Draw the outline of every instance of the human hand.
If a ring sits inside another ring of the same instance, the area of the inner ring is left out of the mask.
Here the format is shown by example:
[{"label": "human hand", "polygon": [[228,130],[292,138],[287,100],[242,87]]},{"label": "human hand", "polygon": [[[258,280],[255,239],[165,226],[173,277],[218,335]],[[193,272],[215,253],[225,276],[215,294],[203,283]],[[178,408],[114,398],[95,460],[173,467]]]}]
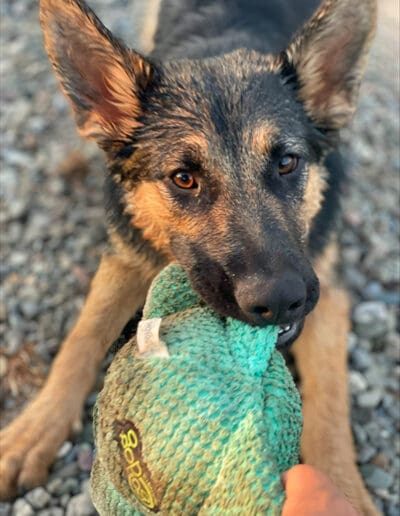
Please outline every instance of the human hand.
[{"label": "human hand", "polygon": [[357,516],[357,512],[333,484],[328,477],[314,468],[308,465],[298,465],[285,472],[282,476],[282,482],[286,492],[286,499],[282,511],[282,516]]}]

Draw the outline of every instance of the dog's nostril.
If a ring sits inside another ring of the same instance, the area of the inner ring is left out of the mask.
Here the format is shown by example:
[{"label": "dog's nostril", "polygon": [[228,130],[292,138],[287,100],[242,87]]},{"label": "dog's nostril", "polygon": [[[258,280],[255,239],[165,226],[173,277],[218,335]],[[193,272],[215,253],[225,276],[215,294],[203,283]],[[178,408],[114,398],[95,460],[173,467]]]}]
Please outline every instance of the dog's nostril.
[{"label": "dog's nostril", "polygon": [[271,310],[267,309],[268,310],[264,310],[261,314],[264,319],[271,319],[273,315],[273,312]]},{"label": "dog's nostril", "polygon": [[299,308],[303,305],[303,300],[299,300],[295,302],[289,305],[289,311],[293,311]]},{"label": "dog's nostril", "polygon": [[257,306],[252,310],[256,313],[260,315],[265,319],[269,319],[272,318],[273,314],[273,311],[266,307],[261,306]]}]

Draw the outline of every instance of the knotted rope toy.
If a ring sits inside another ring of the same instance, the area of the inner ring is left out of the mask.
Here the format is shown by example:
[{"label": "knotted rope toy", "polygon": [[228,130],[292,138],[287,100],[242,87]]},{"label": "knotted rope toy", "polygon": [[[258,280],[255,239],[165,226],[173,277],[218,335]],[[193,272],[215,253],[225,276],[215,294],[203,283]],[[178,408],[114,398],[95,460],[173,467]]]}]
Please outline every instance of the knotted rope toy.
[{"label": "knotted rope toy", "polygon": [[150,289],[137,336],[125,345],[112,362],[96,405],[94,417],[97,452],[91,479],[92,499],[100,515],[115,516],[158,513],[164,515],[236,515],[280,514],[284,498],[279,474],[298,463],[301,426],[301,409],[299,396],[282,356],[275,348],[278,327],[255,327],[233,319],[220,317],[194,294],[183,268],[173,263],[161,272]]}]

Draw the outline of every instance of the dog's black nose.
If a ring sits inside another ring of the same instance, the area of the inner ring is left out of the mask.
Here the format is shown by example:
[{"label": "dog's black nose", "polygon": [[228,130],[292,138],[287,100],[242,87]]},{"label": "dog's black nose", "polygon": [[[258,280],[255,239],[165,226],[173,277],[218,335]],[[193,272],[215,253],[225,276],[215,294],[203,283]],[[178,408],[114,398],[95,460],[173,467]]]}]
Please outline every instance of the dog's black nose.
[{"label": "dog's black nose", "polygon": [[306,286],[302,278],[294,272],[288,271],[277,277],[273,277],[269,278],[261,277],[243,279],[238,281],[235,291],[236,300],[241,310],[248,318],[256,323],[283,324],[288,324],[298,320],[305,316],[305,309],[307,298],[307,293]]}]

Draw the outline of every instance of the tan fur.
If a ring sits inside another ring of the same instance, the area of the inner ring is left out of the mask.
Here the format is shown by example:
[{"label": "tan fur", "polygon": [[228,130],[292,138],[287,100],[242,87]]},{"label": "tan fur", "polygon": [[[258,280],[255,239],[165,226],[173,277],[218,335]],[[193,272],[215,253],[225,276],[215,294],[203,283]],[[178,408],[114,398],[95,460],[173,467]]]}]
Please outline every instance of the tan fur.
[{"label": "tan fur", "polygon": [[135,191],[126,194],[125,199],[132,218],[132,224],[138,228],[142,229],[144,238],[151,241],[156,249],[170,256],[170,250],[169,239],[167,231],[171,218],[165,202],[158,187],[155,183],[146,182],[139,185]]},{"label": "tan fur", "polygon": [[216,235],[225,235],[228,228],[228,214],[223,199],[220,198],[206,215],[200,216],[183,215],[177,216],[174,212],[166,188],[155,182],[142,182],[133,192],[126,194],[125,198],[132,217],[132,222],[135,227],[142,229],[143,237],[152,242],[154,248],[160,251],[166,256],[172,259],[170,248],[169,236],[171,232],[193,238],[212,227]]},{"label": "tan fur", "polygon": [[311,223],[315,216],[320,210],[323,200],[323,194],[327,187],[326,178],[326,170],[320,166],[315,165],[308,167],[308,176],[302,208],[302,219],[304,222],[305,233],[308,233],[310,228]]},{"label": "tan fur", "polygon": [[327,474],[338,488],[342,491],[361,514],[370,516],[378,514],[364,486],[356,465],[356,459],[350,425],[350,417],[347,366],[347,337],[349,329],[349,302],[346,292],[336,286],[331,266],[336,245],[332,244],[316,268],[321,280],[321,296],[316,308],[307,318],[302,334],[294,344],[293,352],[301,379],[301,388],[303,404],[304,423],[302,439],[302,457],[304,462],[314,466]]},{"label": "tan fur", "polygon": [[253,152],[260,155],[268,155],[271,151],[274,136],[276,136],[278,132],[277,128],[270,122],[264,125],[255,127],[244,131],[244,135],[243,136],[245,144],[250,146]]}]

